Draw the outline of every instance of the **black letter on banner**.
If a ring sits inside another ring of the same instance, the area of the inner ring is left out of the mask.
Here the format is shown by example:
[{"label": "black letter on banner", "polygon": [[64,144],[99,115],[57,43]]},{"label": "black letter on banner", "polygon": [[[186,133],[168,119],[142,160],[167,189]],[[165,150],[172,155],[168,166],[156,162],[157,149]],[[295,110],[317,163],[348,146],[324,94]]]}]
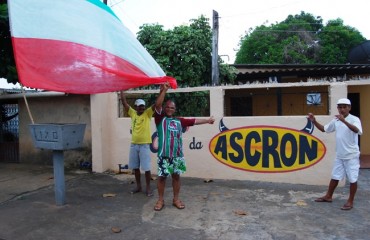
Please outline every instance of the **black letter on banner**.
[{"label": "black letter on banner", "polygon": [[261,138],[257,131],[252,131],[246,136],[245,145],[245,156],[247,163],[251,166],[256,166],[258,163],[261,157],[261,153],[256,150],[256,148],[255,147],[254,154],[253,156],[252,153],[252,144],[255,144],[261,142]]},{"label": "black letter on banner", "polygon": [[243,137],[241,133],[239,132],[235,132],[230,135],[230,144],[231,148],[235,150],[237,154],[231,153],[229,153],[229,157],[231,161],[235,163],[239,163],[242,162],[243,158],[243,150],[241,146],[236,142],[236,139],[242,139]]},{"label": "black letter on banner", "polygon": [[219,137],[216,144],[214,151],[215,155],[218,155],[219,152],[221,152],[221,155],[224,160],[227,160],[227,144],[226,137],[227,136],[223,135]]},{"label": "black letter on banner", "polygon": [[[274,162],[274,168],[281,168],[280,157],[279,159],[279,154],[277,151],[278,140],[278,136],[276,132],[271,130],[263,130],[262,133],[263,137],[262,158],[262,167],[265,168],[269,168],[269,155],[272,155]],[[270,146],[269,144],[270,140],[271,142]]]},{"label": "black letter on banner", "polygon": [[302,135],[301,135],[299,139],[300,148],[299,159],[299,164],[305,164],[305,157],[307,156],[309,161],[311,161],[317,158],[318,154],[318,145],[317,141],[313,140],[312,141],[312,147],[310,147],[310,145],[306,136]]},{"label": "black letter on banner", "polygon": [[[287,133],[282,137],[280,145],[280,154],[283,165],[289,167],[293,166],[296,160],[297,156],[297,142],[293,134],[289,133]],[[289,142],[291,143],[291,156],[289,157],[286,155],[287,151],[286,149]]]}]

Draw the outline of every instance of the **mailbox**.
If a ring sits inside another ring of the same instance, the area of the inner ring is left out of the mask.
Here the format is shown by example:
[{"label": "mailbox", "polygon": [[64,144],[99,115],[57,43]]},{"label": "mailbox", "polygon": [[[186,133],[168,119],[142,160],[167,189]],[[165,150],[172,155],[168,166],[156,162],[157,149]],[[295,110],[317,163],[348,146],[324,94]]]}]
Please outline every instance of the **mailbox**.
[{"label": "mailbox", "polygon": [[86,124],[53,124],[50,123],[46,124],[30,124],[29,128],[31,132],[32,139],[36,148],[47,149],[53,150],[53,164],[54,172],[55,192],[55,196],[56,204],[60,206],[65,204],[65,192],[64,161],[63,152],[64,150],[73,149],[81,147],[83,140]]}]

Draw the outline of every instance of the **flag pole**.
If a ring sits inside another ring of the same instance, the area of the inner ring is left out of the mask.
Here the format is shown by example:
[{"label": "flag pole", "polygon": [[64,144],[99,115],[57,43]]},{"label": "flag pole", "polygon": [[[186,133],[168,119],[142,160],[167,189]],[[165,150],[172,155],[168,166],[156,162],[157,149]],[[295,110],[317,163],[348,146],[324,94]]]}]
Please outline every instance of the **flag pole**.
[{"label": "flag pole", "polygon": [[32,124],[34,124],[34,121],[29,107],[28,102],[26,98],[24,89],[22,83],[21,85],[22,93],[26,106],[29,116],[31,120]]}]

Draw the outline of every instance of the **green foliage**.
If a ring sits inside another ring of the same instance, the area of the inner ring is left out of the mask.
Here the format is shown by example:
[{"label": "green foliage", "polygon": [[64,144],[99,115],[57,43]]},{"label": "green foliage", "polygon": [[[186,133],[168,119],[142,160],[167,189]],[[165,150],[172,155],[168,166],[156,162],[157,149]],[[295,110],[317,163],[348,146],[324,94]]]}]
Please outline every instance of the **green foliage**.
[{"label": "green foliage", "polygon": [[11,41],[11,37],[9,27],[9,20],[8,15],[7,4],[3,3],[0,3],[0,78],[6,78],[9,83],[17,83],[18,79],[16,70],[15,63]]},{"label": "green foliage", "polygon": [[336,64],[341,63],[346,63],[347,57],[351,49],[366,40],[359,31],[352,27],[343,25],[343,21],[340,19],[336,19],[328,22],[321,32],[319,32],[320,42],[322,47],[321,52],[321,62],[326,63]]},{"label": "green foliage", "polygon": [[[188,26],[183,25],[175,27],[171,30],[164,30],[162,25],[156,24],[146,24],[140,27],[137,38],[154,58],[166,73],[168,75],[176,78],[177,82],[180,87],[192,87],[206,85],[211,85],[212,67],[212,32],[207,18],[201,16],[197,19],[192,19]],[[189,93],[168,93],[166,97],[175,101],[177,108],[176,115],[181,116],[209,116],[209,93],[205,92],[193,92]],[[236,70],[228,65],[223,63],[221,58],[219,58],[219,71],[220,75],[219,79],[221,84],[233,83],[236,77]],[[155,102],[156,95],[152,95],[147,97],[149,102]]]},{"label": "green foliage", "polygon": [[240,48],[236,55],[235,64],[309,64],[320,63],[335,64],[346,63],[347,56],[350,49],[359,44],[365,40],[357,30],[351,27],[343,25],[343,21],[339,19],[330,21],[326,26],[323,25],[321,17],[315,17],[311,14],[302,11],[299,15],[289,15],[284,21],[268,26],[261,25],[254,29],[250,29],[240,41]]},{"label": "green foliage", "polygon": [[234,84],[236,77],[237,73],[237,69],[236,68],[231,66],[228,64],[223,64],[222,58],[221,60],[220,58],[219,71],[219,79],[221,84]]},{"label": "green foliage", "polygon": [[209,116],[210,112],[209,111],[209,93],[207,92],[190,92],[186,93],[173,93],[167,94],[167,98],[173,100],[176,104],[176,115],[185,117],[190,116]]},{"label": "green foliage", "polygon": [[[137,38],[154,58],[166,73],[168,75],[176,78],[179,86],[184,87],[191,87],[211,84],[212,60],[211,56],[212,50],[212,31],[207,18],[200,16],[199,18],[190,20],[189,26],[182,25],[175,27],[171,30],[164,30],[162,25],[156,24],[145,24],[141,26]],[[236,76],[232,68],[222,63],[221,59],[219,59],[220,67],[220,82],[225,83],[233,83]]]},{"label": "green foliage", "polygon": [[[167,93],[164,102],[171,100],[175,102],[176,106],[176,116],[188,117],[193,116],[209,116],[210,112],[209,93],[208,91],[199,91],[197,92],[193,92],[171,93]],[[137,96],[133,99],[141,98],[145,100],[149,104],[154,104],[158,95],[159,94],[146,94]]]}]

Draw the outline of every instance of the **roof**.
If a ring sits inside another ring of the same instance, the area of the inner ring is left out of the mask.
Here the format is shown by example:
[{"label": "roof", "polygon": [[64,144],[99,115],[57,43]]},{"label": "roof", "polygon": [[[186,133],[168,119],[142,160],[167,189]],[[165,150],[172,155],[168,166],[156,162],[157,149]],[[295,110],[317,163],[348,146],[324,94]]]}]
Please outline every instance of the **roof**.
[{"label": "roof", "polygon": [[287,77],[306,78],[331,77],[335,77],[339,76],[347,78],[358,75],[370,75],[370,64],[235,64],[231,65],[231,66],[236,68],[238,72],[237,76],[236,81],[241,82],[249,82],[253,80],[261,80],[268,79],[271,77],[281,77],[279,78]]}]

